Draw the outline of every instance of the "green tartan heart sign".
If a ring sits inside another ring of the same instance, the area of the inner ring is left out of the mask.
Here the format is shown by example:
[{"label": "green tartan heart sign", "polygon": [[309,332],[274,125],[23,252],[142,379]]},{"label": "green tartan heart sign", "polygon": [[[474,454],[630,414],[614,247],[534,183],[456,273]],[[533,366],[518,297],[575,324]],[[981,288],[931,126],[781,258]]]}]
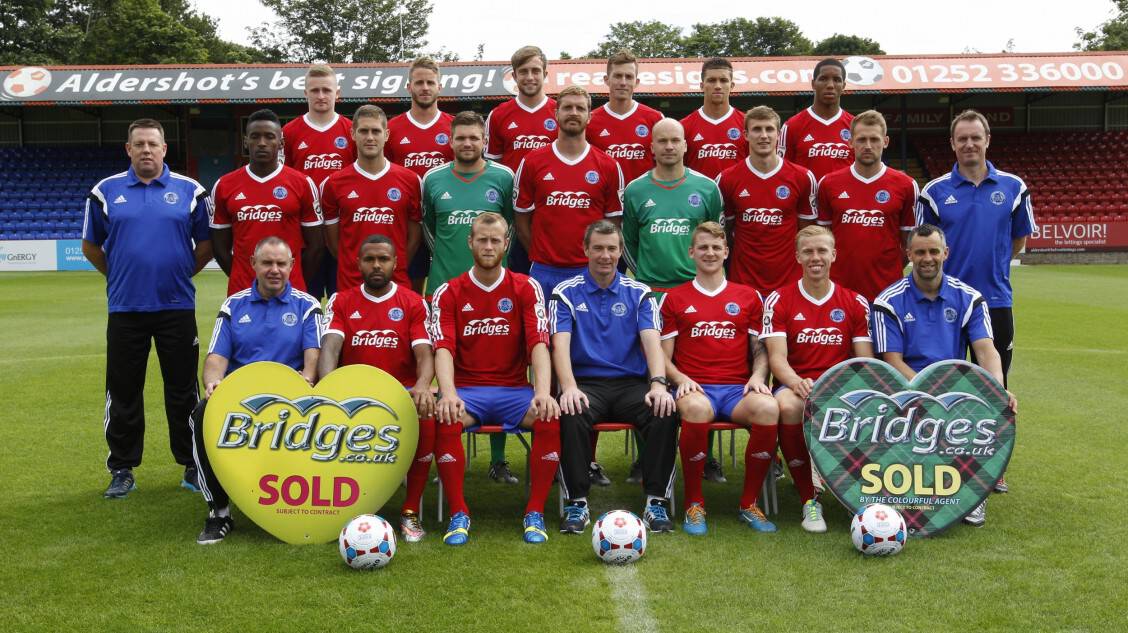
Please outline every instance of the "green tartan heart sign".
[{"label": "green tartan heart sign", "polygon": [[854,513],[869,503],[884,503],[900,510],[913,536],[928,536],[938,533],[970,513],[988,495],[1005,470],[1014,446],[1015,422],[1004,388],[982,368],[964,361],[945,361],[928,366],[909,383],[895,368],[879,360],[859,358],[840,363],[821,375],[807,400],[805,412],[805,435],[814,465],[838,500]]}]

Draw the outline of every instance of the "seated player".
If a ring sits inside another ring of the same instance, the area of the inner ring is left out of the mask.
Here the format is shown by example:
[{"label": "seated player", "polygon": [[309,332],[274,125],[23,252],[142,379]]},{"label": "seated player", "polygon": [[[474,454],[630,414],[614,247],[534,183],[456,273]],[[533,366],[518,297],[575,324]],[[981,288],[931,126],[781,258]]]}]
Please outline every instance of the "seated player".
[{"label": "seated player", "polygon": [[[279,237],[267,237],[257,243],[249,260],[256,277],[250,288],[235,293],[224,301],[217,317],[203,371],[205,396],[192,413],[189,422],[192,428],[193,454],[199,474],[199,486],[210,509],[204,529],[197,537],[198,544],[213,544],[221,541],[235,527],[230,512],[228,495],[214,474],[206,453],[203,434],[203,420],[208,399],[226,375],[245,365],[260,361],[278,362],[299,371],[311,385],[315,383],[321,335],[321,303],[308,294],[292,287],[289,280],[294,266],[294,257],[288,245]],[[297,328],[286,322],[294,315],[298,315]]]},{"label": "seated player", "polygon": [[748,428],[750,436],[745,452],[746,469],[739,517],[758,532],[773,532],[777,529],[756,506],[757,494],[770,467],[776,446],[778,406],[767,384],[767,355],[758,338],[762,323],[762,304],[759,294],[750,287],[726,281],[723,267],[729,253],[723,226],[711,221],[698,225],[692,233],[689,255],[696,267],[696,278],[669,291],[662,301],[662,347],[666,357],[666,375],[676,389],[677,409],[681,419],[680,451],[685,482],[685,515],[682,528],[690,535],[707,534],[702,485],[708,441],[708,423],[718,420],[732,422]]},{"label": "seated player", "polygon": [[[509,245],[507,222],[497,213],[485,212],[474,218],[468,242],[474,258],[473,268],[435,289],[432,306],[432,332],[436,349],[436,366],[440,395],[436,408],[438,426],[435,449],[440,480],[447,495],[451,517],[444,543],[461,546],[469,540],[470,516],[463,494],[465,459],[461,438],[462,429],[490,423],[499,424],[508,432],[532,429],[530,492],[524,518],[524,542],[542,543],[548,540],[542,511],[560,460],[559,407],[551,395],[551,363],[548,348],[548,326],[542,290],[536,281],[525,275],[506,270],[502,264]],[[530,364],[533,371],[533,386],[527,381]]]},{"label": "seated player", "polygon": [[341,365],[367,364],[384,370],[401,382],[411,395],[419,415],[419,441],[407,478],[407,491],[401,513],[401,532],[406,542],[419,542],[425,535],[420,518],[421,498],[433,457],[436,428],[431,382],[434,376],[434,360],[428,328],[429,313],[423,299],[409,288],[392,281],[397,265],[395,245],[386,235],[373,234],[361,244],[356,262],[362,278],[362,285],[339,291],[329,299],[324,320],[325,324],[318,370],[319,380]]},{"label": "seated player", "polygon": [[813,225],[799,231],[796,238],[796,256],[802,270],[801,280],[783,286],[769,295],[764,304],[764,324],[761,336],[767,348],[775,395],[780,408],[779,443],[802,503],[802,527],[809,532],[826,532],[821,504],[816,499],[808,450],[803,433],[804,405],[816,379],[829,368],[852,357],[872,357],[872,343],[869,332],[869,306],[867,301],[855,292],[830,281],[830,269],[836,257],[834,235],[824,227]]},{"label": "seated player", "polygon": [[[891,285],[878,295],[874,302],[872,319],[875,351],[909,380],[930,364],[945,360],[964,359],[969,345],[979,364],[1000,383],[1004,384],[1001,358],[994,346],[991,320],[986,301],[978,291],[956,278],[943,273],[943,264],[950,253],[941,228],[924,223],[912,230],[909,236],[908,256],[913,265],[911,274]],[[964,522],[978,527],[985,524],[986,500],[964,518]],[[1008,393],[1011,410],[1017,410],[1017,403],[1013,395]]]}]

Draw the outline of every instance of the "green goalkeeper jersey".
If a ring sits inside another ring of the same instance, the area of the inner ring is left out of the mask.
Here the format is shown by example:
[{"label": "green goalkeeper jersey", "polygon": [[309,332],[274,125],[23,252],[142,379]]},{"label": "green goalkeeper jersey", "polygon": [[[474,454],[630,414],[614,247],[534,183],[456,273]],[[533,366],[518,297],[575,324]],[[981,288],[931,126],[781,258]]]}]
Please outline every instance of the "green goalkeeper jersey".
[{"label": "green goalkeeper jersey", "polygon": [[684,178],[673,181],[662,181],[654,179],[651,171],[629,183],[624,190],[622,228],[626,249],[627,264],[634,272],[638,280],[653,287],[669,289],[694,278],[695,266],[688,253],[691,242],[691,234],[698,224],[707,221],[722,222],[723,203],[719,189],[714,181],[686,167]]},{"label": "green goalkeeper jersey", "polygon": [[432,254],[432,261],[426,285],[426,295],[444,283],[470,269],[474,263],[468,242],[472,221],[481,213],[491,211],[501,214],[510,225],[512,235],[514,174],[510,169],[496,162],[487,161],[484,171],[469,174],[457,172],[453,162],[432,169],[425,174],[422,181],[422,205],[424,235]]}]

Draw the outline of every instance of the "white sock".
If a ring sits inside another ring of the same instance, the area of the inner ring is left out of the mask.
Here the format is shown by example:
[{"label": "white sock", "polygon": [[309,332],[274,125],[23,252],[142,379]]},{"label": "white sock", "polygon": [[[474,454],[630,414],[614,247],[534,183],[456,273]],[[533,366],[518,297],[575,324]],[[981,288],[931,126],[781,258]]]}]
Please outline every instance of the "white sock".
[{"label": "white sock", "polygon": [[656,501],[666,502],[666,498],[650,495],[648,495],[646,501],[647,505],[650,505]]},{"label": "white sock", "polygon": [[227,517],[230,515],[230,506],[225,506],[225,507],[217,509],[213,511],[213,516],[220,518]]}]

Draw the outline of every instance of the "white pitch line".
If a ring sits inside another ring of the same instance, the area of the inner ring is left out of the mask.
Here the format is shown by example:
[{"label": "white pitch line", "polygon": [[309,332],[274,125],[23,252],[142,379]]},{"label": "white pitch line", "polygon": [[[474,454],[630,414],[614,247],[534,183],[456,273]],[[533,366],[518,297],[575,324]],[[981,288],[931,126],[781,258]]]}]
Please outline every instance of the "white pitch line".
[{"label": "white pitch line", "polygon": [[633,565],[616,566],[608,565],[606,569],[612,600],[617,607],[616,614],[621,632],[656,633],[659,629],[658,623],[654,618],[648,606],[646,592]]}]

